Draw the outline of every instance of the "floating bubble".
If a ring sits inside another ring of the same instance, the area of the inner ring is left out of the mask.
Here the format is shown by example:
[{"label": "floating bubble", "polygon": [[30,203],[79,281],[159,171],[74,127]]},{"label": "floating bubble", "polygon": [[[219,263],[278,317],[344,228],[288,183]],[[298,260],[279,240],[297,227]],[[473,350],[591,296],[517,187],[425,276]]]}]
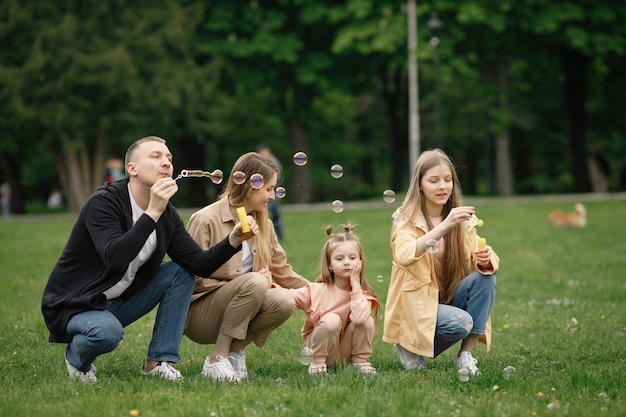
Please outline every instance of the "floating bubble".
[{"label": "floating bubble", "polygon": [[463,382],[465,382],[469,381],[470,377],[470,373],[469,369],[465,368],[462,368],[458,370],[458,379]]},{"label": "floating bubble", "polygon": [[577,328],[578,322],[576,318],[572,317],[566,327],[566,331],[570,333],[573,333],[577,331]]},{"label": "floating bubble", "polygon": [[257,189],[263,187],[264,183],[264,179],[262,174],[257,173],[250,175],[250,183],[252,188]]},{"label": "floating bubble", "polygon": [[299,362],[303,365],[307,366],[311,364],[312,358],[312,350],[308,347],[306,346],[301,349],[300,354]]},{"label": "floating bubble", "polygon": [[340,200],[336,200],[332,202],[332,210],[336,213],[340,213],[343,211],[344,207],[344,203]]},{"label": "floating bubble", "polygon": [[286,191],[284,187],[277,187],[275,190],[275,195],[276,197],[281,199],[285,197],[286,195]]},{"label": "floating bubble", "polygon": [[383,192],[383,197],[384,201],[388,203],[392,203],[395,202],[395,192],[392,190],[388,189]]},{"label": "floating bubble", "polygon": [[298,166],[301,166],[306,165],[307,161],[307,157],[306,153],[302,152],[296,152],[293,157],[294,164]]},{"label": "floating bubble", "polygon": [[433,239],[429,239],[426,243],[426,251],[432,254],[438,253],[439,249],[437,240]]},{"label": "floating bubble", "polygon": [[211,177],[212,182],[216,184],[220,184],[223,180],[223,173],[221,170],[217,169],[208,175]]},{"label": "floating bubble", "polygon": [[558,400],[555,400],[551,402],[547,405],[548,410],[556,410],[560,408],[560,405]]},{"label": "floating bubble", "polygon": [[233,182],[238,185],[245,183],[246,175],[244,172],[240,171],[237,171],[233,173]]},{"label": "floating bubble", "polygon": [[331,167],[331,176],[334,178],[341,178],[343,175],[343,167],[340,165],[336,164]]},{"label": "floating bubble", "polygon": [[504,377],[506,380],[510,380],[514,376],[516,372],[516,368],[512,366],[507,366],[503,369],[503,373]]},{"label": "floating bubble", "polygon": [[383,276],[382,275],[378,275],[377,278],[377,282],[378,282],[382,283],[384,280]]}]

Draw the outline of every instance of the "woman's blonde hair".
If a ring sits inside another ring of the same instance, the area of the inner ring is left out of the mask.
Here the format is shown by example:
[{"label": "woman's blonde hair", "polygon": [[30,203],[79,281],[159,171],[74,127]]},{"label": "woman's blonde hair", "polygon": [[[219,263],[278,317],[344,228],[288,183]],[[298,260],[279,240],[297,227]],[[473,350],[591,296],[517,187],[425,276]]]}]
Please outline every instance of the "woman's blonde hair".
[{"label": "woman's blonde hair", "polygon": [[[233,166],[227,182],[225,190],[220,194],[219,199],[228,198],[231,206],[237,207],[244,206],[247,199],[255,189],[251,184],[250,177],[254,174],[261,174],[265,180],[269,180],[275,173],[277,177],[280,175],[280,167],[270,158],[259,154],[255,152],[250,152],[240,156]],[[257,243],[257,252],[254,258],[254,270],[259,270],[264,267],[271,267],[270,238],[271,228],[269,227],[268,214],[267,208],[261,211],[255,211],[251,214],[255,219],[259,227],[259,232],[251,239],[256,239]],[[245,182],[235,181],[235,173],[242,172],[245,176]]]},{"label": "woman's blonde hair", "polygon": [[[439,149],[433,149],[422,152],[415,164],[410,185],[405,198],[401,206],[394,215],[394,230],[399,229],[406,222],[414,222],[421,212],[424,216],[430,230],[433,225],[426,211],[426,201],[422,194],[421,185],[422,179],[428,170],[442,164],[449,167],[452,175],[453,187],[451,195],[444,205],[441,213],[442,219],[445,219],[453,208],[463,205],[463,196],[454,164],[449,156]],[[444,278],[438,282],[445,282],[444,288],[440,288],[442,301],[447,304],[452,301],[456,287],[461,280],[471,272],[466,270],[463,246],[465,229],[462,225],[458,225],[444,236],[446,245],[442,268]]]},{"label": "woman's blonde hair", "polygon": [[[360,259],[363,265],[360,274],[359,281],[364,293],[373,297],[377,300],[379,300],[374,290],[367,281],[365,274],[365,258],[362,245],[358,236],[353,233],[355,225],[349,223],[341,226],[344,232],[335,234],[332,226],[326,226],[326,234],[328,238],[322,249],[321,264],[321,273],[317,280],[318,283],[324,283],[328,284],[334,282],[334,274],[330,271],[331,257],[334,250],[338,245],[348,242],[353,242],[357,247]],[[377,329],[379,325],[379,305],[373,309],[373,315],[376,327]]]}]

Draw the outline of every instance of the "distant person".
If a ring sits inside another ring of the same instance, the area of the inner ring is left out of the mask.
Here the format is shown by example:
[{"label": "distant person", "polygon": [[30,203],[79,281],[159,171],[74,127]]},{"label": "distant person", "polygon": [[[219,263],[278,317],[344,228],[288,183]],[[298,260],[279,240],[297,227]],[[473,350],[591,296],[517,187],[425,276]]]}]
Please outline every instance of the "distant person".
[{"label": "distant person", "polygon": [[[249,218],[254,218],[258,226],[258,233],[243,244],[243,250],[213,273],[197,277],[184,335],[193,341],[202,344],[214,344],[212,351],[205,359],[202,371],[202,376],[217,380],[238,382],[248,377],[245,348],[252,343],[262,348],[272,331],[282,324],[294,313],[294,300],[288,288],[300,288],[310,282],[295,272],[287,260],[287,256],[279,242],[268,216],[267,203],[273,199],[279,168],[272,159],[255,152],[249,152],[239,157],[233,166],[225,189],[217,201],[191,214],[187,227],[192,237],[204,248],[213,246],[230,233],[238,218],[237,209],[243,207]],[[263,175],[264,183],[260,188],[252,186],[250,178],[254,174]],[[242,183],[234,181],[234,173],[239,171],[245,174],[246,180]]]},{"label": "distant person", "polygon": [[11,215],[11,187],[9,182],[4,181],[0,187],[0,198],[3,212],[3,216],[7,217]]},{"label": "distant person", "polygon": [[[284,240],[284,228],[283,224],[281,220],[280,211],[280,198],[275,198],[268,203],[268,210],[272,221],[274,225],[275,230],[279,240]],[[256,146],[256,151],[260,154],[268,157],[272,159],[276,164],[279,168],[279,176],[277,180],[277,184],[281,184],[282,180],[282,166],[280,162],[276,156],[272,153],[271,149],[268,145],[264,144],[260,144]]]},{"label": "distant person", "polygon": [[486,344],[489,351],[491,337],[490,316],[496,293],[496,274],[500,259],[488,244],[479,250],[474,207],[462,205],[462,194],[453,163],[443,151],[436,149],[423,152],[416,161],[410,185],[403,203],[394,213],[390,242],[392,261],[391,280],[386,304],[383,341],[392,343],[404,368],[421,370],[426,368],[425,357],[434,358],[457,342],[462,342],[454,364],[460,369],[465,369],[472,375],[478,375],[477,360],[471,355],[479,339]]},{"label": "distant person", "polygon": [[312,361],[308,369],[310,374],[326,373],[328,367],[333,367],[341,363],[348,363],[361,373],[375,374],[376,370],[369,361],[373,351],[373,341],[378,315],[379,301],[374,291],[367,281],[364,272],[364,253],[359,239],[353,232],[353,226],[349,224],[343,227],[343,233],[334,234],[332,226],[326,227],[326,232],[329,237],[322,250],[321,265],[321,274],[316,283],[310,283],[306,287],[290,290],[294,296],[296,308],[305,311],[305,321],[301,332],[305,345],[311,352]]},{"label": "distant person", "polygon": [[[252,236],[259,230],[253,218],[249,218],[251,232],[244,235],[238,222],[221,240],[217,240],[206,250],[202,250],[190,236],[170,199],[179,189],[173,178],[172,156],[163,139],[152,136],[140,139],[130,146],[126,154],[127,180],[102,185],[83,206],[65,247],[49,278],[42,297],[42,311],[52,342],[68,344],[64,356],[69,376],[84,383],[97,382],[93,361],[100,355],[114,350],[122,340],[125,327],[147,314],[158,305],[154,326],[145,364],[141,368],[141,373],[171,380],[181,380],[183,375],[169,364],[179,362],[179,348],[194,283],[193,274],[209,276],[241,248],[242,241]],[[172,261],[162,262],[166,253]]]},{"label": "distant person", "polygon": [[61,208],[63,204],[63,198],[61,193],[59,189],[53,189],[51,192],[47,201],[47,205],[49,209],[55,210]]},{"label": "distant person", "polygon": [[103,182],[106,183],[114,182],[124,178],[125,177],[124,168],[124,161],[118,158],[109,158],[105,163],[105,169],[103,177]]},{"label": "distant person", "polygon": [[601,151],[600,147],[597,145],[592,148],[589,159],[589,169],[592,187],[592,191],[598,193],[603,193],[608,191],[608,178],[610,174],[610,168],[608,162]]}]

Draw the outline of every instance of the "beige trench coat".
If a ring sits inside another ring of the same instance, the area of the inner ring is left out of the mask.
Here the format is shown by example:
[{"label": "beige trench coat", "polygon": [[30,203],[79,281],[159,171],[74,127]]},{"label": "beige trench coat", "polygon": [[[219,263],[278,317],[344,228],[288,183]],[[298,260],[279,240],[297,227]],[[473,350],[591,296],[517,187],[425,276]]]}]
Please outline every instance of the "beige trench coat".
[{"label": "beige trench coat", "polygon": [[[407,222],[397,230],[395,224],[392,229],[390,244],[392,259],[392,270],[385,311],[383,341],[395,344],[400,344],[406,349],[416,354],[427,357],[434,357],[434,341],[439,300],[439,292],[433,255],[427,252],[419,257],[415,256],[417,238],[424,235],[428,229],[426,219],[421,215],[415,223]],[[485,270],[477,266],[474,254],[477,244],[478,236],[473,224],[466,222],[463,226],[467,228],[464,245],[468,270],[474,271],[479,270],[484,274],[495,274],[499,266],[499,257],[492,251],[490,270]],[[479,340],[487,345],[489,351],[491,344],[491,322],[489,318],[486,328],[486,334],[481,336]]]},{"label": "beige trench coat", "polygon": [[[190,234],[203,249],[213,246],[219,242],[230,233],[238,220],[236,209],[230,205],[227,198],[223,198],[192,214],[187,228]],[[287,256],[276,236],[272,222],[268,218],[270,236],[271,265],[269,265],[273,281],[284,288],[298,288],[304,286],[310,282],[294,271],[291,265],[287,261]],[[218,288],[225,283],[242,275],[242,251],[239,251],[209,277],[196,277],[196,282],[192,298],[192,302]],[[253,237],[247,241],[254,256],[258,244],[257,237]]]}]

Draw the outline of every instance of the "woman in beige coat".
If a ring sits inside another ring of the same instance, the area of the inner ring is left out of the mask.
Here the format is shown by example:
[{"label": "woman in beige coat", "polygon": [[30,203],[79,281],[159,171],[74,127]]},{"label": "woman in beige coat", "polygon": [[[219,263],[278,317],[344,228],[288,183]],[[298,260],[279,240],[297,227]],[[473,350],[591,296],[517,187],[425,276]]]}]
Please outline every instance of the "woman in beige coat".
[{"label": "woman in beige coat", "polygon": [[203,249],[213,246],[230,233],[239,220],[237,208],[244,207],[254,236],[242,244],[242,249],[209,277],[197,277],[184,334],[193,341],[203,344],[215,344],[213,351],[205,360],[202,373],[205,377],[236,382],[247,377],[244,348],[253,342],[259,347],[263,346],[270,332],[286,321],[294,311],[295,305],[293,297],[287,288],[297,288],[305,286],[309,281],[293,271],[278,240],[272,223],[268,216],[267,203],[273,199],[279,168],[271,159],[254,152],[243,154],[234,164],[224,192],[218,201],[194,213],[188,222],[188,231]]},{"label": "woman in beige coat", "polygon": [[498,269],[499,258],[489,245],[479,249],[474,206],[462,206],[462,195],[453,163],[443,151],[437,149],[423,152],[416,163],[411,183],[402,206],[394,213],[390,244],[393,265],[385,312],[383,341],[392,343],[405,369],[425,369],[425,357],[433,358],[457,342],[462,341],[455,363],[459,369],[467,369],[473,376],[479,373],[472,351],[479,340],[490,346],[490,314],[496,291],[495,273]]}]

